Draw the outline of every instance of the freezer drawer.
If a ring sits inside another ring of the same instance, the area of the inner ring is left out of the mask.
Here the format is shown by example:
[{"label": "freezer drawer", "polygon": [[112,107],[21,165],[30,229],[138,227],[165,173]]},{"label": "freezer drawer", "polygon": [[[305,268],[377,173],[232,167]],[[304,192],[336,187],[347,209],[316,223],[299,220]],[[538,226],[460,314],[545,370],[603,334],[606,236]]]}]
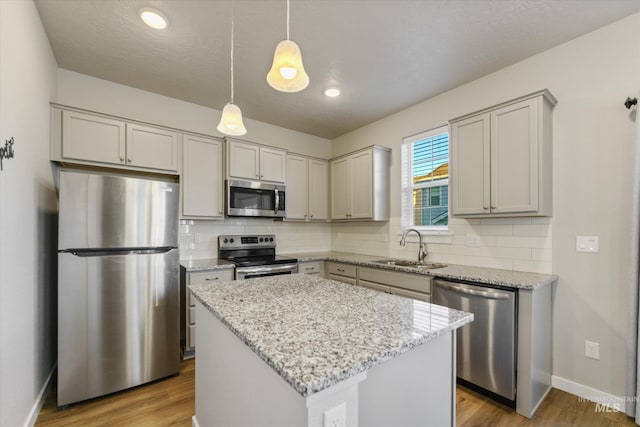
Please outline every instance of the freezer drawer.
[{"label": "freezer drawer", "polygon": [[178,227],[179,185],[174,182],[64,170],[60,174],[59,249],[118,248],[178,247]]},{"label": "freezer drawer", "polygon": [[177,373],[180,359],[179,334],[179,257],[177,248],[161,253],[124,254],[119,252],[111,255],[93,256],[79,256],[69,253],[59,253],[58,332],[58,405],[61,406],[128,388]]},{"label": "freezer drawer", "polygon": [[516,381],[516,291],[453,282],[437,279],[434,282],[433,303],[474,314],[474,321],[457,330],[457,374],[458,378],[480,387],[509,401],[515,401]]}]

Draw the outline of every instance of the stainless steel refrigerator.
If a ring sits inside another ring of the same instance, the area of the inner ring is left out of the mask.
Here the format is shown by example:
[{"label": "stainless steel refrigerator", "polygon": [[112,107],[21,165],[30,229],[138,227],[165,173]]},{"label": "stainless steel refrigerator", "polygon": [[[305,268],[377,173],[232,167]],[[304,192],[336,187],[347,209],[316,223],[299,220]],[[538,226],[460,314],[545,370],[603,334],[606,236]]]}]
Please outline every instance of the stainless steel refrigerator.
[{"label": "stainless steel refrigerator", "polygon": [[179,278],[178,223],[179,185],[169,181],[65,170],[60,171],[59,201],[58,306],[58,407],[114,392],[178,373],[179,369]]}]

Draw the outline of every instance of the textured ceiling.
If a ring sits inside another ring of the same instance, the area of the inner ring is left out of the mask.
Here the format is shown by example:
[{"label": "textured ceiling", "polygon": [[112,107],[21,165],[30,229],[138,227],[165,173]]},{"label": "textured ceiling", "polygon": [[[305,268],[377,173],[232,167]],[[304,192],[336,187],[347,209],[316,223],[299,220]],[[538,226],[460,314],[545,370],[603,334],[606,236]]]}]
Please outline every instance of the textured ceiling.
[{"label": "textured ceiling", "polygon": [[[286,36],[286,0],[236,0],[235,7],[235,101],[246,117],[331,139],[424,100],[632,14],[640,11],[640,0],[314,0],[291,0],[291,39],[299,44],[311,82],[306,90],[291,95],[270,89],[265,78],[270,66],[275,45]],[[35,0],[58,63],[62,68],[221,110],[230,97],[229,45],[232,1],[204,0]],[[163,31],[153,30],[140,21],[137,10],[150,5],[169,17],[169,28]],[[342,89],[341,97],[330,99],[323,95],[324,88],[334,83]]]}]

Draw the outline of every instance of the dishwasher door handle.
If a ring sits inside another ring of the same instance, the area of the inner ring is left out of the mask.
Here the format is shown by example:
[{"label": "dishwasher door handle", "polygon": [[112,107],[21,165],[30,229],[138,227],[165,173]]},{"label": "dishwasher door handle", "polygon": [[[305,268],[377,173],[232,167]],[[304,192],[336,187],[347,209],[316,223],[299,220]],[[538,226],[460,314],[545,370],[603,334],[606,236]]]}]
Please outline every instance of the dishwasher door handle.
[{"label": "dishwasher door handle", "polygon": [[464,294],[490,299],[496,299],[500,300],[504,299],[508,299],[510,295],[505,292],[480,291],[462,286],[451,284],[446,283],[439,281],[435,281],[435,286],[452,291]]}]

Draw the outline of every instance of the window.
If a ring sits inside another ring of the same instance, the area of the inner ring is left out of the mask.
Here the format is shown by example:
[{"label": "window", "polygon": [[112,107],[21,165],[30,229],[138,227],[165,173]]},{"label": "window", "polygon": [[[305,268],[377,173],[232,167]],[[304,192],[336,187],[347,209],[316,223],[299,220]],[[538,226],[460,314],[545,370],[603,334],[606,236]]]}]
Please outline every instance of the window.
[{"label": "window", "polygon": [[402,228],[413,226],[433,230],[447,230],[449,217],[448,212],[448,196],[449,190],[448,181],[449,145],[448,127],[444,126],[433,130],[424,132],[404,139],[402,146]]}]

